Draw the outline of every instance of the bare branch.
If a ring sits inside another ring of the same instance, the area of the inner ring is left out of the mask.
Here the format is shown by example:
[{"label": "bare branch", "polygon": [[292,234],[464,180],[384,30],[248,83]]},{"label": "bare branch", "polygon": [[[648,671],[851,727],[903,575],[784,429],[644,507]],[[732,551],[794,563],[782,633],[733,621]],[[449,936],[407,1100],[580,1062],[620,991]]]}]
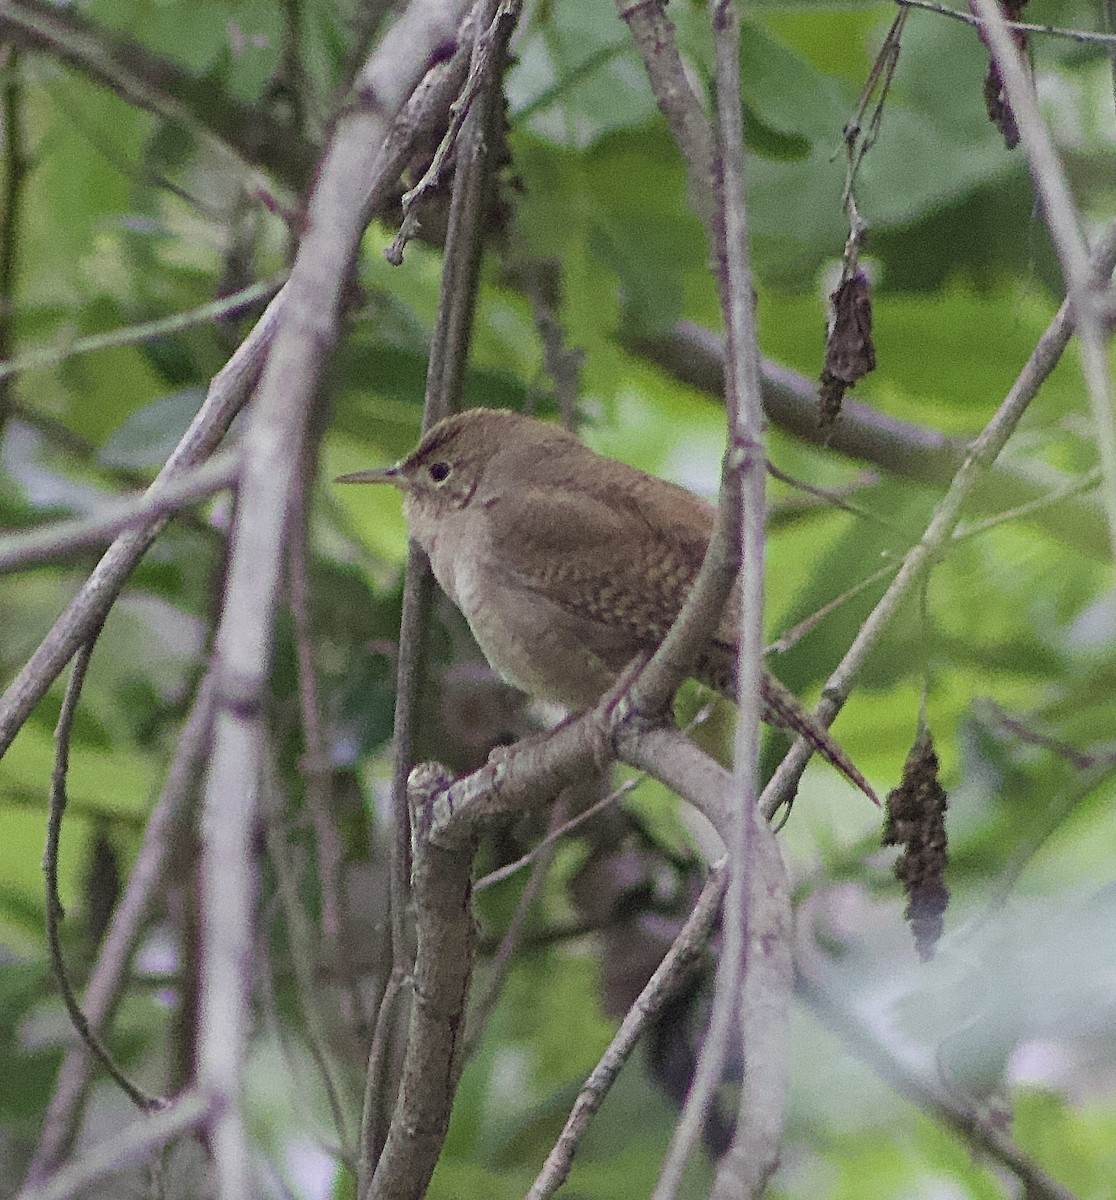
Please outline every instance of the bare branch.
[{"label": "bare branch", "polygon": [[[1036,24],[1004,20],[1005,28],[1022,32],[1030,32],[1078,41],[1084,44],[1098,44],[1116,48],[1116,34],[1061,28],[1048,25]],[[916,8],[936,13],[962,22],[976,28],[985,28],[985,20],[969,13],[927,0],[895,0],[902,8]]]},{"label": "bare branch", "polygon": [[[0,700],[0,757],[5,752],[21,725],[66,665],[91,628],[101,623],[136,565],[164,527],[167,519],[161,517],[119,537]],[[169,475],[203,460],[215,449],[256,382],[285,305],[286,287],[273,300],[243,344],[210,384],[205,403],[151,487],[153,491],[164,486]],[[392,125],[373,168],[360,184],[362,218],[381,201],[398,177],[417,140],[437,124],[455,91],[449,63],[440,62],[430,69]],[[400,55],[398,43],[387,44],[388,62],[409,62],[409,54]],[[374,79],[367,97],[374,107],[377,95]],[[398,95],[398,84],[389,84],[384,97]],[[399,36],[411,38],[405,26]],[[421,39],[412,45],[421,51]],[[383,111],[394,111],[385,104]]]},{"label": "bare branch", "polygon": [[67,558],[76,552],[98,548],[121,532],[156,519],[173,516],[182,506],[208,498],[214,493],[235,486],[239,470],[238,456],[231,450],[197,467],[182,471],[157,493],[148,492],[134,499],[112,503],[96,516],[52,524],[21,533],[0,537],[0,575]]},{"label": "bare branch", "polygon": [[212,1114],[214,1101],[201,1090],[192,1090],[181,1095],[160,1112],[144,1117],[123,1129],[39,1186],[33,1186],[19,1193],[16,1200],[68,1200],[89,1195],[91,1186],[107,1176],[146,1162],[162,1148],[199,1129]]},{"label": "bare branch", "polygon": [[[490,88],[480,94],[462,136],[447,233],[438,315],[429,355],[422,426],[424,431],[459,406],[473,321],[481,255],[481,224],[489,195],[486,141],[492,108]],[[424,671],[425,633],[433,597],[432,579],[424,554],[411,543],[405,567],[392,747],[392,776],[393,850],[391,884],[392,947],[394,970],[405,975],[410,971],[410,956],[404,922],[409,890],[410,854],[407,783],[413,760],[415,706]],[[477,69],[479,29],[491,23],[496,5],[490,0],[477,0],[461,28],[458,47],[446,82],[459,91]]]},{"label": "bare branch", "polygon": [[[3,173],[2,191],[3,197],[0,221],[0,360],[11,356],[16,312],[16,293],[19,270],[19,249],[24,233],[22,228],[24,189],[31,165],[24,142],[23,85],[19,53],[13,46],[3,48],[0,70],[2,77],[2,145],[0,149],[0,167]],[[11,411],[12,386],[0,377],[0,435]]]},{"label": "bare branch", "polygon": [[[708,1068],[710,1101],[727,1059],[731,1027],[738,1023],[744,1051],[745,1071],[732,1147],[718,1171],[712,1196],[760,1197],[778,1161],[789,1076],[787,1008],[790,986],[790,902],[785,874],[775,838],[757,813],[763,684],[765,501],[765,459],[759,353],[756,331],[745,200],[745,156],[740,79],[740,20],[733,0],[710,3],[714,35],[729,305],[725,313],[730,367],[728,397],[730,445],[740,455],[741,557],[739,632],[737,656],[739,717],[736,731],[733,786],[734,827],[729,851],[731,872],[724,946],[709,1032],[687,1107],[698,1092],[700,1073]],[[713,1052],[718,1003],[725,1005],[726,1031],[724,1043]],[[724,969],[725,960],[736,957],[737,969]],[[693,1107],[702,1113],[709,1101]]]},{"label": "bare branch", "polygon": [[527,1195],[527,1200],[545,1200],[560,1188],[568,1176],[578,1146],[621,1069],[650,1023],[699,962],[718,911],[727,881],[727,872],[723,863],[713,870],[698,901],[672,946],[626,1014],[607,1050],[582,1087],[561,1134]]},{"label": "bare branch", "polygon": [[[211,721],[212,690],[208,677],[202,681],[158,799],[149,818],[140,849],[123,897],[115,910],[82,1001],[89,1027],[100,1034],[108,1026],[126,985],[129,966],[156,897],[160,894],[164,873],[185,814],[208,741]],[[93,1065],[88,1048],[83,1044],[69,1049],[60,1069],[56,1089],[46,1113],[38,1146],[28,1169],[25,1186],[35,1187],[56,1169],[70,1149]]]},{"label": "bare branch", "polygon": [[[839,422],[830,429],[822,428],[817,419],[816,383],[780,364],[763,360],[763,409],[771,424],[804,442],[877,466],[889,474],[938,487],[947,487],[967,458],[968,444],[933,430],[887,416],[862,403],[845,401]],[[724,339],[718,334],[688,322],[680,322],[672,331],[632,343],[631,348],[678,379],[719,399],[723,396]],[[1048,496],[1051,479],[1032,474],[1018,465],[994,463],[969,500],[972,507],[992,513]],[[1095,504],[1077,501],[1040,514],[1037,520],[1054,536],[1092,557],[1109,558],[1107,525]]]},{"label": "bare branch", "polygon": [[[170,519],[166,514],[147,518],[141,526],[120,534],[0,700],[0,758],[25,720],[93,629],[101,625],[132,571]],[[175,474],[206,459],[218,445],[255,382],[263,356],[273,336],[284,301],[280,291],[244,343],[210,384],[205,402],[147,492],[148,497],[157,497]]]},{"label": "bare branch", "polygon": [[[988,424],[972,445],[967,456],[919,542],[908,552],[898,573],[857,634],[851,646],[827,682],[816,716],[829,725],[850,693],[852,682],[912,585],[956,528],[964,503],[999,455],[1040,387],[1059,360],[1071,335],[1074,323],[1071,303],[1067,298],[1043,334],[1016,381]],[[769,818],[791,797],[811,752],[799,740],[784,759],[761,796],[762,811]],[[1107,228],[1094,251],[1090,268],[1096,281],[1107,280],[1116,264],[1116,221]]]},{"label": "bare branch", "polygon": [[217,636],[214,742],[204,806],[202,863],[203,929],[199,1077],[219,1100],[221,1110],[210,1131],[219,1200],[237,1200],[251,1192],[249,1154],[240,1092],[248,1039],[255,870],[251,840],[264,761],[264,711],[295,473],[300,469],[309,418],[327,355],[338,334],[346,283],[350,278],[369,210],[392,150],[384,145],[394,117],[417,86],[433,53],[454,39],[463,5],[412,0],[361,71],[357,84],[361,105],[340,115],[308,203],[305,231],[284,293],[284,305],[245,438],[238,518],[232,541],[224,608]]},{"label": "bare branch", "polygon": [[235,316],[245,309],[264,299],[270,300],[283,284],[284,273],[270,279],[252,284],[219,299],[173,315],[75,339],[64,345],[43,347],[23,352],[16,357],[0,361],[0,380],[29,371],[56,366],[80,355],[137,344],[176,333],[192,327]]},{"label": "bare branch", "polygon": [[67,801],[66,791],[71,735],[79,699],[99,631],[94,632],[76,655],[55,731],[56,749],[52,776],[46,842],[43,865],[46,889],[45,904],[51,963],[69,1016],[79,1036],[113,1081],[142,1112],[161,1107],[161,1101],[140,1089],[119,1067],[83,1011],[67,972],[61,943],[60,926],[64,913],[58,890],[58,863],[61,832]]},{"label": "bare branch", "polygon": [[1045,220],[1061,263],[1068,301],[1074,309],[1084,378],[1092,410],[1103,481],[1101,497],[1107,515],[1114,562],[1116,568],[1116,423],[1107,349],[1108,337],[1101,297],[1110,290],[1108,277],[1098,278],[1092,267],[1065,173],[1041,117],[1028,70],[1007,28],[999,0],[971,0],[985,22],[984,37],[998,69],[1042,203]]},{"label": "bare branch", "polygon": [[842,1042],[894,1089],[942,1125],[957,1134],[977,1152],[987,1155],[1010,1170],[1025,1185],[1027,1197],[1036,1200],[1075,1200],[1073,1194],[1054,1180],[1016,1144],[1005,1129],[960,1106],[936,1084],[902,1061],[861,1018],[818,978],[803,954],[796,957],[795,992],[813,1011],[822,1023],[832,1030]]},{"label": "bare branch", "polygon": [[438,845],[428,836],[433,796],[444,788],[449,779],[438,765],[423,765],[412,772],[410,795],[414,828],[414,895],[418,943],[403,1080],[385,1147],[367,1193],[368,1200],[422,1200],[444,1141],[463,1057],[464,1021],[476,936],[470,901],[474,845],[468,838],[448,847]]}]

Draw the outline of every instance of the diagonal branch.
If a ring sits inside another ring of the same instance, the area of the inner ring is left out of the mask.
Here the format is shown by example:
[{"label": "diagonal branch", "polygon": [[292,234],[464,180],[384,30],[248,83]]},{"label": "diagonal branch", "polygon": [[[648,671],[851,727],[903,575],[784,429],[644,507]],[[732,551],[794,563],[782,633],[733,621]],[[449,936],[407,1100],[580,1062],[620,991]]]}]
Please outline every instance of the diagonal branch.
[{"label": "diagonal branch", "polygon": [[[851,691],[852,682],[912,586],[951,536],[959,520],[965,502],[1000,454],[1038,390],[1060,359],[1072,333],[1075,318],[1068,298],[1043,334],[1016,381],[988,424],[972,445],[967,456],[919,542],[906,555],[898,573],[860,629],[851,646],[827,682],[816,714],[825,724],[831,724]],[[812,751],[799,740],[783,760],[764,791],[761,801],[763,813],[769,817],[791,798]],[[1090,269],[1096,282],[1107,280],[1116,266],[1116,221],[1108,227],[1092,254]]]},{"label": "diagonal branch", "polygon": [[[166,516],[146,520],[140,527],[119,536],[0,700],[0,758],[17,732],[93,628],[103,620],[134,569],[168,521]],[[286,302],[285,286],[275,297],[244,342],[210,385],[204,404],[147,493],[154,498],[178,470],[199,464],[215,450],[258,378]],[[395,122],[374,165],[361,186],[362,213],[379,203],[392,187],[418,140],[437,125],[456,92],[455,60],[432,66]]]},{"label": "diagonal branch", "polygon": [[1033,179],[1042,203],[1044,217],[1061,264],[1068,301],[1074,308],[1082,369],[1093,417],[1103,480],[1101,495],[1109,526],[1109,534],[1116,567],[1116,421],[1107,349],[1108,339],[1102,296],[1109,292],[1109,279],[1095,275],[1065,173],[1038,110],[1037,98],[1022,57],[1007,28],[999,0],[971,0],[985,23],[983,35],[996,64],[1030,164]]}]

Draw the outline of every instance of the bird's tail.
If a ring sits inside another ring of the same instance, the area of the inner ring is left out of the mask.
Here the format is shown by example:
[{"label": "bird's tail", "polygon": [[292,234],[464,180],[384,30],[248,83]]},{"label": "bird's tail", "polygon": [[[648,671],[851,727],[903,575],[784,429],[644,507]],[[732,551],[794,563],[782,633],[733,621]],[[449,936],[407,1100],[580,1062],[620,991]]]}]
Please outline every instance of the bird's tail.
[{"label": "bird's tail", "polygon": [[764,719],[770,724],[789,730],[805,739],[808,744],[878,806],[880,802],[874,791],[829,731],[814,714],[807,710],[795,694],[766,669],[763,676]]}]

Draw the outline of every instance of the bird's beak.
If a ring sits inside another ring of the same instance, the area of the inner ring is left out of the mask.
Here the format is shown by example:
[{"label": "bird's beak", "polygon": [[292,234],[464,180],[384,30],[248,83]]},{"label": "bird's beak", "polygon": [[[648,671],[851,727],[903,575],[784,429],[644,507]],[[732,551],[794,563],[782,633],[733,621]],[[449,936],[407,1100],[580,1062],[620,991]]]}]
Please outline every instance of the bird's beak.
[{"label": "bird's beak", "polygon": [[335,478],[334,482],[341,484],[375,484],[386,483],[402,488],[404,476],[398,464],[391,467],[358,471]]}]

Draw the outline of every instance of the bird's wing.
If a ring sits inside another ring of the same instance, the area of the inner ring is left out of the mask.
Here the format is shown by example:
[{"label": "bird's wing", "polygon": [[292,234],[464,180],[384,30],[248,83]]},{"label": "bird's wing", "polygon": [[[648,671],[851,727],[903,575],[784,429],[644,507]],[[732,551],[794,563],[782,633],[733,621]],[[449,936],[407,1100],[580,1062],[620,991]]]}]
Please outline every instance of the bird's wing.
[{"label": "bird's wing", "polygon": [[655,506],[643,502],[629,480],[623,488],[599,487],[593,495],[573,488],[530,488],[487,502],[492,557],[516,584],[543,595],[570,613],[625,632],[638,644],[654,645],[665,635],[681,607],[701,563],[709,535],[704,504],[678,489],[694,506],[679,518],[662,519]]}]

